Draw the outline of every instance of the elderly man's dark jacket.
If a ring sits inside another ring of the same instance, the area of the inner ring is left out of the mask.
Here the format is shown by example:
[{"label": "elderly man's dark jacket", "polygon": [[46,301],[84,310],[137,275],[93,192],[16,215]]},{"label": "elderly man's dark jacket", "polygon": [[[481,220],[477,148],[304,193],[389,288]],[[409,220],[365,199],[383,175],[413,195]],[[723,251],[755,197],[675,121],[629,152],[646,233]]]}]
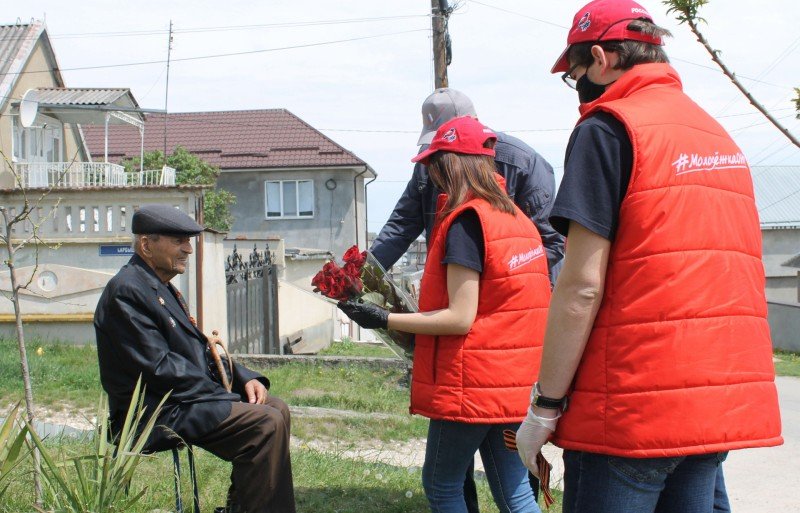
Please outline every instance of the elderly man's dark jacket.
[{"label": "elderly man's dark jacket", "polygon": [[237,364],[235,368],[232,393],[227,392],[211,373],[206,354],[206,337],[192,323],[176,297],[148,264],[135,254],[128,263],[108,283],[99,301],[94,318],[101,382],[108,395],[112,427],[122,425],[136,382],[140,375],[146,388],[144,402],[151,413],[166,393],[170,395],[159,416],[157,428],[148,441],[147,450],[161,450],[173,446],[176,442],[172,431],[188,442],[209,433],[231,413],[231,402],[245,399],[244,384],[255,377],[269,387],[269,381],[264,377]]}]

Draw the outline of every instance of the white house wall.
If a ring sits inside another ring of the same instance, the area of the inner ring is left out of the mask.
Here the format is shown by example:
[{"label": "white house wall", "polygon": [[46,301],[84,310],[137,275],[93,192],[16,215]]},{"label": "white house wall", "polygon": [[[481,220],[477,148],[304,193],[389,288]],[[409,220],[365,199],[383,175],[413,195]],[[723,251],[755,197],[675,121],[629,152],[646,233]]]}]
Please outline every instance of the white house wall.
[{"label": "white house wall", "polygon": [[[94,333],[91,322],[97,302],[107,281],[131,258],[127,250],[131,244],[130,220],[136,206],[151,203],[164,203],[174,205],[194,218],[197,191],[177,188],[163,189],[116,189],[102,190],[55,190],[42,205],[41,215],[48,215],[57,200],[56,219],[48,218],[42,223],[40,235],[48,244],[38,246],[38,265],[31,292],[22,294],[20,304],[29,337],[60,340],[78,343],[94,343]],[[195,258],[190,258],[186,273],[175,278],[172,283],[188,298],[192,314],[197,316]],[[12,302],[0,297],[0,336],[10,336],[14,331]],[[37,264],[35,251],[30,245],[15,255],[15,265],[23,275],[29,275]],[[203,265],[218,268],[217,274],[224,275],[222,261],[212,262],[222,256],[222,250],[207,248]],[[19,208],[20,198],[19,193],[5,193],[4,204],[10,208]],[[7,294],[10,282],[8,268],[0,268],[0,288]],[[31,235],[30,231],[20,226],[12,234],[12,240],[19,241]],[[118,248],[119,253],[101,254],[101,247]],[[0,261],[8,258],[4,246],[0,251]],[[106,212],[112,212],[111,227],[107,224]],[[95,209],[100,213],[97,225],[93,221]],[[71,231],[66,220],[66,212],[71,214]],[[120,215],[123,206],[125,210],[124,224]],[[224,277],[223,288],[216,296],[224,297]],[[80,221],[80,210],[84,211],[84,222]]]}]

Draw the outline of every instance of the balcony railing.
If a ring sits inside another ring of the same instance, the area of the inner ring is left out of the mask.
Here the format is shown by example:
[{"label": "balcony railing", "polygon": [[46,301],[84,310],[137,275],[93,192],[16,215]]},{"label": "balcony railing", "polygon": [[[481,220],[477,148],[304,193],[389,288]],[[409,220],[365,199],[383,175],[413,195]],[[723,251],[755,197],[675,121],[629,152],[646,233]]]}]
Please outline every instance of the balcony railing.
[{"label": "balcony railing", "polygon": [[72,188],[89,187],[124,187],[147,186],[170,186],[175,185],[175,169],[165,166],[161,169],[132,172],[125,172],[123,166],[111,163],[77,162],[39,162],[35,163],[15,163],[15,170],[20,179],[21,186],[25,188],[39,188],[62,187]]}]

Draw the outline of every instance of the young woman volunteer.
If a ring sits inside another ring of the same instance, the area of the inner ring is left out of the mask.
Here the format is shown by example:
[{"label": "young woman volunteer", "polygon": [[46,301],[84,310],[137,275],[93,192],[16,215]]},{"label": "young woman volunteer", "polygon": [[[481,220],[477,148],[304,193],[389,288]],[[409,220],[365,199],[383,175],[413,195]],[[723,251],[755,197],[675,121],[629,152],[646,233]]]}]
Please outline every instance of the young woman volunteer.
[{"label": "young woman volunteer", "polygon": [[501,177],[493,169],[495,134],[472,117],[459,117],[442,125],[428,148],[412,160],[427,165],[431,180],[444,193],[440,196],[419,298],[420,313],[392,314],[370,303],[342,302],[339,308],[364,328],[388,328],[417,334],[411,388],[411,412],[430,418],[422,483],[433,512],[467,512],[463,492],[464,475],[476,451],[480,452],[492,493],[501,512],[516,513],[539,512],[530,488],[526,470],[517,454],[504,448],[503,429],[517,430],[529,407],[529,394],[538,370],[550,291],[546,258],[537,229],[507,196]]}]

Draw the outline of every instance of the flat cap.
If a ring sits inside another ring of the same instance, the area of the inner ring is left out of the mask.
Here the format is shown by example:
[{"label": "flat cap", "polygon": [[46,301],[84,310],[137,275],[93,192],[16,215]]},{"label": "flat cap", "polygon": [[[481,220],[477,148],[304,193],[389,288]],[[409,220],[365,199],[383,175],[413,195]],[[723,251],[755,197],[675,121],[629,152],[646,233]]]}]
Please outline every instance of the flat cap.
[{"label": "flat cap", "polygon": [[196,235],[203,231],[203,227],[190,217],[176,208],[165,204],[151,204],[147,205],[142,205],[134,214],[132,220],[131,229],[134,234],[154,234],[177,235]]}]

